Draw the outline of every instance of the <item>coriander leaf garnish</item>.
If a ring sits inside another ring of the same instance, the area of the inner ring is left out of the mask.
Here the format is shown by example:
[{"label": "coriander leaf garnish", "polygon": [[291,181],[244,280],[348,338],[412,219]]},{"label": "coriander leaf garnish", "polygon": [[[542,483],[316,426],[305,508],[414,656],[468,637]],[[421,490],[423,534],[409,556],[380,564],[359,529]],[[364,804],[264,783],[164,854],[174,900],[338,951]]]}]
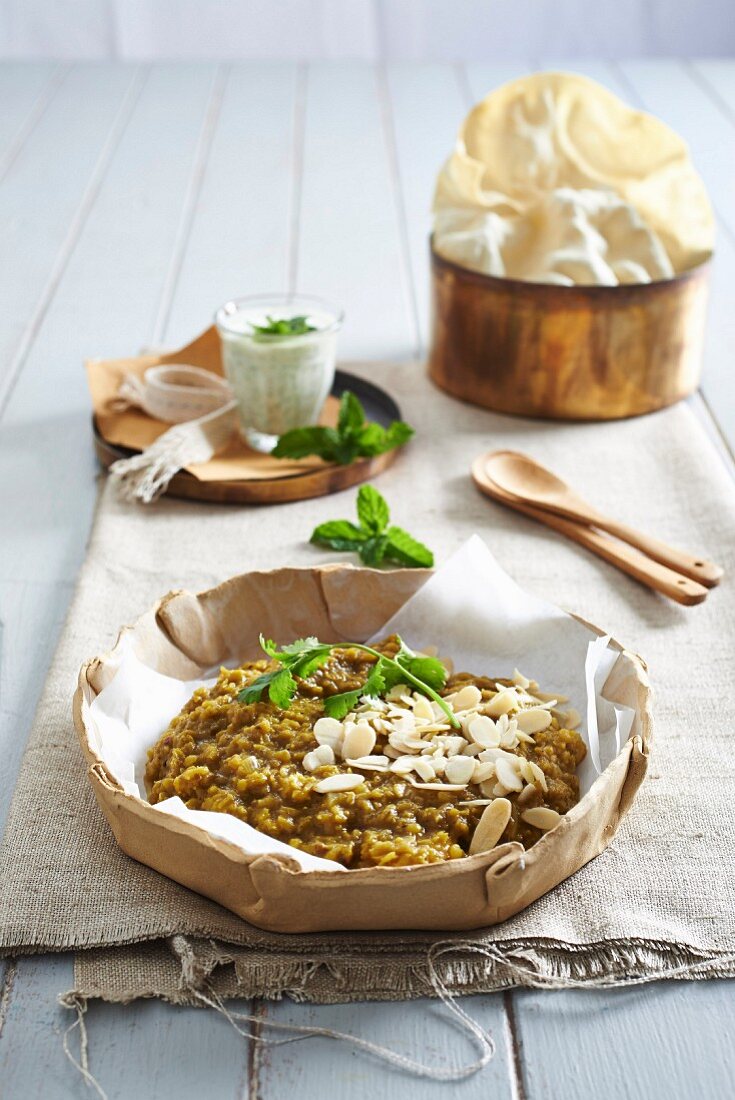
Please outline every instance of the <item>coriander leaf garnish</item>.
[{"label": "coriander leaf garnish", "polygon": [[400,683],[405,683],[436,702],[456,729],[461,725],[450,707],[438,693],[444,686],[447,676],[446,667],[436,658],[414,653],[399,637],[399,648],[394,657],[390,657],[367,645],[351,642],[328,644],[320,643],[316,637],[297,640],[279,650],[273,641],[260,636],[260,644],[266,654],[281,666],[258,677],[239,692],[236,699],[240,702],[251,703],[261,701],[266,690],[271,702],[281,709],[287,709],[295,696],[298,686],[295,678],[306,679],[327,661],[334,650],[349,648],[368,653],[377,658],[364,684],[357,689],[327,697],[324,702],[325,713],[331,717],[342,718],[349,713],[363,696],[379,697]]},{"label": "coriander leaf garnish", "polygon": [[266,324],[260,325],[251,322],[254,337],[258,338],[265,337],[294,336],[307,334],[318,330],[316,326],[312,325],[304,315],[295,316],[288,318],[277,319],[267,314]]},{"label": "coriander leaf garnish", "polygon": [[312,533],[310,542],[340,551],[357,553],[365,565],[378,568],[384,561],[407,567],[433,567],[434,557],[432,551],[400,527],[389,525],[390,515],[388,504],[379,492],[371,485],[365,485],[360,488],[357,498],[357,511],[359,526],[347,520],[334,520],[318,525]]},{"label": "coriander leaf garnish", "polygon": [[351,391],[344,391],[340,403],[337,427],[311,426],[297,428],[282,434],[271,454],[277,458],[299,459],[313,454],[327,462],[347,466],[358,458],[373,457],[405,444],[414,435],[414,429],[402,421],[394,421],[386,428],[375,422],[366,421],[363,405]]}]

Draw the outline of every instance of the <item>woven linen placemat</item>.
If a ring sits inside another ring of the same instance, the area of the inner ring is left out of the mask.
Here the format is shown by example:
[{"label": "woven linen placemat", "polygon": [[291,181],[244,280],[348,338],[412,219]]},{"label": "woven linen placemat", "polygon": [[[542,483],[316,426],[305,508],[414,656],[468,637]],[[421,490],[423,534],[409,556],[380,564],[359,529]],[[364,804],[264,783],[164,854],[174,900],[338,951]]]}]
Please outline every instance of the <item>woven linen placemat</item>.
[{"label": "woven linen placemat", "polygon": [[[38,710],[0,850],[0,952],[77,949],[77,986],[81,994],[124,1000],[155,993],[179,1001],[208,976],[222,995],[292,996],[322,1001],[409,996],[427,992],[427,950],[436,939],[454,940],[458,950],[443,958],[442,975],[451,991],[485,990],[526,980],[517,967],[576,980],[668,973],[696,964],[692,977],[735,973],[735,868],[731,729],[735,703],[735,625],[731,579],[735,570],[735,486],[690,409],[685,404],[643,419],[605,424],[553,424],[501,417],[454,401],[432,387],[419,364],[371,364],[353,369],[391,390],[418,436],[378,484],[394,510],[394,519],[431,545],[440,563],[473,532],[481,534],[501,563],[525,588],[579,613],[646,658],[654,689],[654,743],[649,776],[609,849],[588,866],[516,917],[490,930],[457,936],[404,932],[283,936],[258,930],[216,905],[132,861],[119,850],[93,798],[71,722],[71,696],[81,660],[111,646],[120,625],[132,621],[169,588],[202,589],[245,570],[322,563],[330,558],[307,542],[315,523],[353,514],[355,492],[292,504],[257,508],[200,505],[164,500],[149,508],[121,504],[104,484],[84,568]],[[565,477],[600,507],[668,541],[716,559],[729,573],[701,607],[685,609],[656,596],[564,539],[478,495],[467,474],[472,458],[493,446],[527,450]]]}]

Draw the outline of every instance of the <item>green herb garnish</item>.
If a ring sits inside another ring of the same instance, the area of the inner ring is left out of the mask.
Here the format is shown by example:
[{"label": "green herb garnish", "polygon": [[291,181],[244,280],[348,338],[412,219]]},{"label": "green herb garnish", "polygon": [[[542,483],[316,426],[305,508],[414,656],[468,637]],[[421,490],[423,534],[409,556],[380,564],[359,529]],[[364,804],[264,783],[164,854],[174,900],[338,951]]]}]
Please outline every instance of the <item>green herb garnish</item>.
[{"label": "green herb garnish", "polygon": [[310,542],[340,551],[357,553],[365,565],[375,567],[389,561],[405,567],[433,567],[434,555],[428,548],[403,529],[390,523],[390,514],[388,505],[383,496],[370,484],[361,486],[357,498],[357,513],[359,525],[347,520],[334,520],[318,525],[312,533]]},{"label": "green herb garnish", "polygon": [[274,457],[296,459],[315,455],[330,463],[348,465],[359,457],[371,457],[384,453],[404,444],[414,435],[414,429],[402,421],[394,421],[386,428],[375,422],[366,421],[363,405],[351,391],[344,391],[341,400],[337,427],[311,426],[293,429],[281,435],[272,453]]},{"label": "green herb garnish", "polygon": [[250,703],[261,701],[265,692],[272,703],[280,709],[287,709],[298,689],[297,679],[306,679],[326,662],[334,650],[352,648],[371,654],[376,660],[364,684],[358,689],[329,696],[324,701],[325,714],[341,720],[349,713],[363,696],[381,697],[398,684],[405,683],[437,703],[455,728],[461,726],[449,705],[438,693],[446,685],[447,669],[437,658],[415,653],[398,637],[399,649],[394,657],[389,657],[367,645],[351,642],[323,644],[315,637],[300,639],[279,649],[275,642],[260,635],[260,643],[263,650],[279,667],[258,677],[239,692],[236,699],[240,702]]},{"label": "green herb garnish", "polygon": [[266,318],[267,324],[259,325],[251,322],[254,337],[271,337],[304,335],[316,331],[316,326],[312,325],[304,315],[295,316],[288,318],[276,319],[267,314]]}]

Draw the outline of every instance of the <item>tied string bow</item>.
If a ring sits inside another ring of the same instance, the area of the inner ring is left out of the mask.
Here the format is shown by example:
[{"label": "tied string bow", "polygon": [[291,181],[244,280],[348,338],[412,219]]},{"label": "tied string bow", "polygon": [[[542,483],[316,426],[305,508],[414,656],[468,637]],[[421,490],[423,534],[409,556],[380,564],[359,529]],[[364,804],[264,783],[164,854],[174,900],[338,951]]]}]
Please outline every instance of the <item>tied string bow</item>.
[{"label": "tied string bow", "polygon": [[212,372],[194,366],[174,364],[149,368],[141,377],[129,373],[122,381],[116,401],[118,407],[138,407],[153,418],[175,425],[163,434],[141,453],[115,462],[109,472],[123,499],[148,503],[156,500],[165,490],[176,473],[184,467],[207,461],[226,445],[236,427],[235,401],[232,389],[225,380]]}]

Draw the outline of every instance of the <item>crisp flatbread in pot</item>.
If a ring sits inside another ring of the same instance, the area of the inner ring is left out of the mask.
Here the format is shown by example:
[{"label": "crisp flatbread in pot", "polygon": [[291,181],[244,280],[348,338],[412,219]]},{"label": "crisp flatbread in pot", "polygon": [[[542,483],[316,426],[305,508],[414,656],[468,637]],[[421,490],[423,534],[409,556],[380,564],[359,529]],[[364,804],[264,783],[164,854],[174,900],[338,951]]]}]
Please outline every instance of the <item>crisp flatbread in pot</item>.
[{"label": "crisp flatbread in pot", "polygon": [[461,127],[456,148],[439,175],[435,196],[435,247],[444,257],[487,274],[544,282],[608,284],[645,282],[672,277],[705,261],[712,252],[714,233],[713,214],[704,184],[693,168],[685,142],[659,119],[629,107],[605,88],[582,76],[559,73],[541,73],[506,84],[489,95],[472,110]]}]

